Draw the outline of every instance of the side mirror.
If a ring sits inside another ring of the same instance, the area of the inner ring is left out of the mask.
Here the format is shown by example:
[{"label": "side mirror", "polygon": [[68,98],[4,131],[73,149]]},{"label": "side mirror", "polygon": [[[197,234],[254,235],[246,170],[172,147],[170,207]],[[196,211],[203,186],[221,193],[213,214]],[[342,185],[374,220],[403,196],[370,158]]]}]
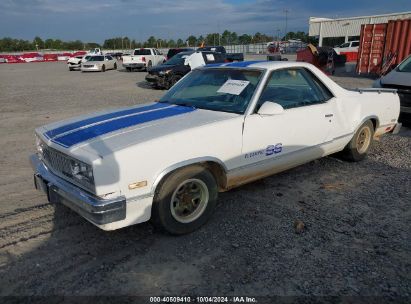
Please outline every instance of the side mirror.
[{"label": "side mirror", "polygon": [[283,113],[284,112],[284,108],[279,104],[274,102],[269,101],[265,101],[258,111],[258,114],[264,116],[268,116],[279,115]]}]

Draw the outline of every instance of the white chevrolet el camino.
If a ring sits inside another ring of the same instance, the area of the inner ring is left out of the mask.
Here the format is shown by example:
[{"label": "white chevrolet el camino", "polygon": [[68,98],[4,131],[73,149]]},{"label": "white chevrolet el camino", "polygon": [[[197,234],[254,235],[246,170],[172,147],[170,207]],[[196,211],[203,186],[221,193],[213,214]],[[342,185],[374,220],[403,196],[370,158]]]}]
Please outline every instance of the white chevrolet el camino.
[{"label": "white chevrolet el camino", "polygon": [[345,90],[312,65],[298,62],[237,62],[211,65],[193,70],[175,85],[158,102],[89,115],[47,125],[36,129],[37,153],[31,157],[36,188],[45,192],[50,202],[63,203],[103,230],[113,230],[152,219],[153,223],[172,234],[189,233],[204,224],[211,215],[216,204],[218,193],[337,152],[353,162],[365,158],[374,138],[388,132],[397,132],[401,125],[397,121],[400,109],[399,98],[394,90],[377,89]]}]

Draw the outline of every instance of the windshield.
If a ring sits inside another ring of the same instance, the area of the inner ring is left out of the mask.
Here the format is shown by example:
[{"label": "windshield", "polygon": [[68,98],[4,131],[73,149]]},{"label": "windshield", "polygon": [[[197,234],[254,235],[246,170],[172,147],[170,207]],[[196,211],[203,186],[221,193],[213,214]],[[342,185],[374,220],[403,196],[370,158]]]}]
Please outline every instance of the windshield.
[{"label": "windshield", "polygon": [[104,61],[104,57],[102,56],[92,56],[87,60],[90,61]]},{"label": "windshield", "polygon": [[228,112],[242,114],[244,113],[252,97],[261,78],[262,72],[257,70],[229,69],[208,68],[206,69],[198,69],[194,70],[170,89],[160,100],[160,102],[189,106],[208,110]]},{"label": "windshield", "polygon": [[194,53],[195,52],[182,52],[184,53],[179,53],[175,55],[170,59],[163,64],[166,65],[183,65],[185,61],[185,59],[189,57],[190,55]]},{"label": "windshield", "polygon": [[411,72],[411,56],[410,56],[398,66],[397,71],[402,72]]},{"label": "windshield", "polygon": [[134,55],[151,55],[151,53],[150,49],[138,49],[134,51]]}]

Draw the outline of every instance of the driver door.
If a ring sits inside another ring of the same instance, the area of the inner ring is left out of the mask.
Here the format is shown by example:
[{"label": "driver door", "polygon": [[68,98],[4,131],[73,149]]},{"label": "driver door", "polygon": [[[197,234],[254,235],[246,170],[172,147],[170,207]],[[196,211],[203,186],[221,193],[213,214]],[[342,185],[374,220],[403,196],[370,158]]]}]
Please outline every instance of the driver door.
[{"label": "driver door", "polygon": [[[243,138],[243,145],[244,165],[251,165],[259,163],[264,163],[263,169],[271,170],[271,166],[276,166],[277,160],[286,159],[285,163],[277,165],[289,167],[320,157],[325,152],[321,149],[323,144],[332,141],[334,134],[334,98],[330,91],[310,72],[303,68],[290,68],[273,71],[268,80],[257,104],[254,114],[246,116],[244,125]],[[264,102],[274,102],[279,104],[285,109],[282,113],[271,115],[261,115],[256,113]]]}]

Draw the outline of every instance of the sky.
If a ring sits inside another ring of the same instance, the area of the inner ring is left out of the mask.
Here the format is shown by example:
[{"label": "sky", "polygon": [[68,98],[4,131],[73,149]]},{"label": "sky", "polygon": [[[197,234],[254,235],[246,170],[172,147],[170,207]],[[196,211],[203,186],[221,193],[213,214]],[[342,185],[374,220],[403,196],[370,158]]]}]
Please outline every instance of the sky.
[{"label": "sky", "polygon": [[197,36],[215,32],[222,32],[226,29],[241,34],[253,34],[257,32],[275,36],[279,33],[283,36],[285,29],[285,9],[288,13],[287,31],[308,31],[308,17],[325,17],[332,18],[369,15],[411,11],[411,0],[297,0],[150,0],[0,0],[0,38],[5,37],[31,40],[36,36],[40,36],[43,40],[49,38],[67,40],[81,40],[85,42],[94,42],[101,43],[108,38],[125,36],[142,42],[152,35],[157,38],[168,39],[185,39],[191,34]]}]

